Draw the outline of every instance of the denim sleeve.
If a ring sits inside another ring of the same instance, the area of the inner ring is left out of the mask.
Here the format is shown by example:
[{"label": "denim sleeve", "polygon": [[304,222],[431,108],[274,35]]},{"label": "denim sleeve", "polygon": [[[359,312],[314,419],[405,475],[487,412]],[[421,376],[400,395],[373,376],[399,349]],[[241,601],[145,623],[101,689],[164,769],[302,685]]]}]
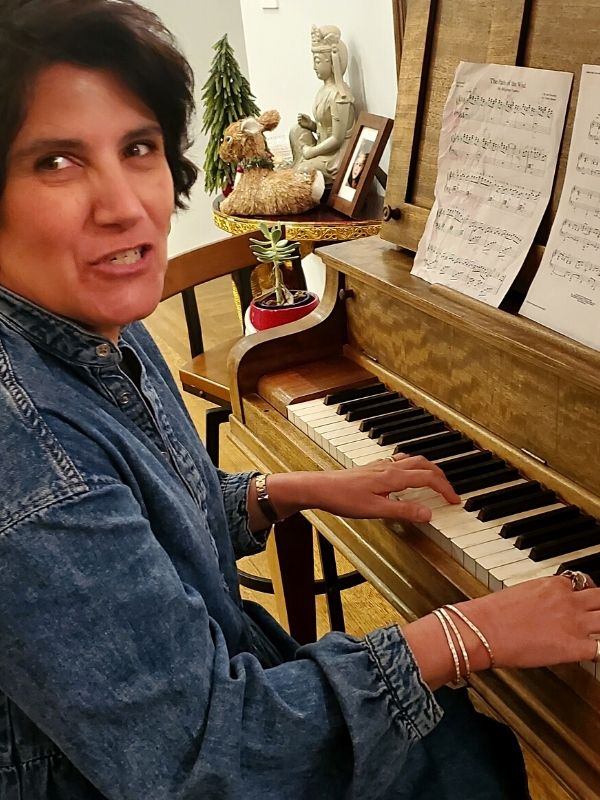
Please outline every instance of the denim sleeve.
[{"label": "denim sleeve", "polygon": [[0,686],[109,800],[172,800],[276,798],[282,800],[317,797],[377,800],[396,784],[411,745],[435,726],[441,714],[396,626],[375,632],[362,641],[336,633],[298,651],[296,660],[265,670],[250,653],[231,655],[201,593],[182,581],[124,486],[107,482],[80,496],[42,508],[0,534],[0,584],[2,588],[0,623]]},{"label": "denim sleeve", "polygon": [[257,475],[257,471],[230,474],[221,470],[217,470],[223,496],[225,511],[228,522],[231,539],[236,559],[262,552],[265,548],[270,527],[258,532],[252,532],[249,526],[248,507],[248,490],[251,479]]}]

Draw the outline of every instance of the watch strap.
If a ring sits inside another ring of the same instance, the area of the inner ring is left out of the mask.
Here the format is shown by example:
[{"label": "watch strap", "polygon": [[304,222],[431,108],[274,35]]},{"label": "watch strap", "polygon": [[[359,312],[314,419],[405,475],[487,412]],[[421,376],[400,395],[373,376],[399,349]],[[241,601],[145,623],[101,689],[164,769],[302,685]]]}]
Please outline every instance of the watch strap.
[{"label": "watch strap", "polygon": [[261,474],[256,475],[255,480],[256,497],[260,510],[268,521],[272,524],[278,521],[279,517],[269,497],[267,486],[267,482],[268,474]]}]

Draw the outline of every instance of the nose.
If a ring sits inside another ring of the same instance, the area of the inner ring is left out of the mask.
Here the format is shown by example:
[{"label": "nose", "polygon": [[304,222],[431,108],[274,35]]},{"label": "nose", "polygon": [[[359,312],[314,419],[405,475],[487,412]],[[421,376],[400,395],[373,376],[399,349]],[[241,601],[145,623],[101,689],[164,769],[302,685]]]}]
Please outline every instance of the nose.
[{"label": "nose", "polygon": [[127,229],[135,225],[146,213],[133,175],[121,163],[110,166],[95,174],[92,179],[92,213],[94,224],[103,227],[115,227],[121,229]]}]

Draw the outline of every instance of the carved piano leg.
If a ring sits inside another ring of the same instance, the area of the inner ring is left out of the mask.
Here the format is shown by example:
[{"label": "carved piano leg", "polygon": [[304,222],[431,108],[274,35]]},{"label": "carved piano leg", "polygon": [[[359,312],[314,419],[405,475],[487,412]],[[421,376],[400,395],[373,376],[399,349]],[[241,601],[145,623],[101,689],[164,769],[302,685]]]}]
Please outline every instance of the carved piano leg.
[{"label": "carved piano leg", "polygon": [[316,612],[314,586],[314,563],[312,526],[301,514],[297,514],[275,525],[267,546],[267,554],[277,607],[281,624],[288,629],[291,635],[302,644],[316,640]]}]

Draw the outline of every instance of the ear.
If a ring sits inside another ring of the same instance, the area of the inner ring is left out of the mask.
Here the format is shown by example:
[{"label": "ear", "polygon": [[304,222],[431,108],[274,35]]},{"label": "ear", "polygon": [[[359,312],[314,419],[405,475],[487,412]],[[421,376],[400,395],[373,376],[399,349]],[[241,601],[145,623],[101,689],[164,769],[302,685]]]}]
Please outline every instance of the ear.
[{"label": "ear", "polygon": [[241,133],[248,135],[255,135],[263,131],[263,127],[258,120],[252,117],[249,117],[241,121]]},{"label": "ear", "polygon": [[280,113],[276,110],[269,110],[262,113],[258,120],[263,126],[265,130],[273,130],[279,124],[280,120]]}]

